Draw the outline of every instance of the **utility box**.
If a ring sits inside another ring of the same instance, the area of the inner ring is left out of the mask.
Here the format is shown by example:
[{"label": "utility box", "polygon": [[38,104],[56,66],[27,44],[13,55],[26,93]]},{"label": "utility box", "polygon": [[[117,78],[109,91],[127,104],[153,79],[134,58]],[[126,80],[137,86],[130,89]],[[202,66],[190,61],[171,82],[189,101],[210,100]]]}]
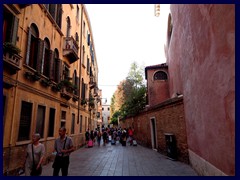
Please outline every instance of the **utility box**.
[{"label": "utility box", "polygon": [[176,139],[174,135],[175,134],[169,133],[164,133],[165,137],[166,143],[167,157],[168,155],[169,159],[173,160],[177,160],[177,152]]}]

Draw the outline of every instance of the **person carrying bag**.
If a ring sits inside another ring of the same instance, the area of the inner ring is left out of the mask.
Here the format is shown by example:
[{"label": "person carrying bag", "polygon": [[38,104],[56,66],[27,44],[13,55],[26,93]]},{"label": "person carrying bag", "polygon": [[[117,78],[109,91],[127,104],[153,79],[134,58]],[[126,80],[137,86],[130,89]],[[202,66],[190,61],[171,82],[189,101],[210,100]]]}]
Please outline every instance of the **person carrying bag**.
[{"label": "person carrying bag", "polygon": [[30,144],[28,144],[26,151],[27,152],[26,157],[26,159],[24,163],[25,165],[25,176],[40,176],[42,172],[42,165],[44,157],[45,152],[45,148],[44,145],[39,142],[40,138],[40,134],[37,133],[32,135],[32,143]]},{"label": "person carrying bag", "polygon": [[40,176],[42,172],[42,166],[41,165],[39,166],[35,164],[34,156],[34,152],[33,145],[32,143],[32,154],[33,162],[32,169],[30,175],[33,176]]},{"label": "person carrying bag", "polygon": [[53,176],[59,176],[59,172],[61,168],[62,176],[67,176],[68,174],[68,169],[70,161],[69,160],[70,153],[74,151],[73,143],[71,137],[67,137],[66,134],[66,129],[65,127],[61,127],[59,130],[59,135],[60,137],[55,140],[54,148],[53,153],[56,152],[57,152],[53,165],[52,164],[53,170]]}]

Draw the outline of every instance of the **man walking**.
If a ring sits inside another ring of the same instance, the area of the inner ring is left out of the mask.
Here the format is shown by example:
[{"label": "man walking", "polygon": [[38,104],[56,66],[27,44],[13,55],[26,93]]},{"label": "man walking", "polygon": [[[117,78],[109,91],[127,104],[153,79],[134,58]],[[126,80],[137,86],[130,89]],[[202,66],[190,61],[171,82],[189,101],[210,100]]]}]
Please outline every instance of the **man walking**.
[{"label": "man walking", "polygon": [[71,137],[67,137],[66,134],[66,129],[65,127],[61,127],[59,130],[59,139],[58,137],[55,141],[54,147],[54,151],[52,152],[56,152],[56,156],[53,165],[54,170],[53,171],[53,176],[59,176],[59,172],[61,168],[62,176],[67,176],[68,174],[69,161],[69,157],[70,153],[74,151],[73,143]]}]

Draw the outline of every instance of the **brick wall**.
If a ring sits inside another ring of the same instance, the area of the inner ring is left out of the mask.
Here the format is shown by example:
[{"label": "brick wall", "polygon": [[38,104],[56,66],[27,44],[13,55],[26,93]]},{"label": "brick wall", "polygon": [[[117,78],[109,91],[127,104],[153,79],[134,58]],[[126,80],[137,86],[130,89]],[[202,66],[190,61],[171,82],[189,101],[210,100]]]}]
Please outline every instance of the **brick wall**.
[{"label": "brick wall", "polygon": [[149,148],[153,148],[152,134],[151,119],[155,119],[156,127],[156,149],[162,154],[167,155],[167,149],[165,137],[165,133],[171,133],[175,135],[176,140],[177,154],[178,160],[187,163],[189,163],[188,153],[188,149],[186,131],[184,115],[184,111],[183,98],[181,97],[175,97],[155,106],[147,109],[143,112],[136,116],[125,119],[120,121],[120,125],[122,128],[126,128],[130,126],[134,128],[134,136],[138,143]]}]

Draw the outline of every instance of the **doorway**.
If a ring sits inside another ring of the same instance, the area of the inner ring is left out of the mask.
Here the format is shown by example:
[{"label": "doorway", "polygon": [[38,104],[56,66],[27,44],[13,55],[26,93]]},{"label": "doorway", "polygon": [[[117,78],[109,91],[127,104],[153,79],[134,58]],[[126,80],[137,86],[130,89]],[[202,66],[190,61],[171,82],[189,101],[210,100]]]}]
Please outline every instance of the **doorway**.
[{"label": "doorway", "polygon": [[152,148],[156,150],[157,149],[157,145],[156,130],[156,122],[155,118],[151,118],[150,122],[151,126],[151,134]]}]

